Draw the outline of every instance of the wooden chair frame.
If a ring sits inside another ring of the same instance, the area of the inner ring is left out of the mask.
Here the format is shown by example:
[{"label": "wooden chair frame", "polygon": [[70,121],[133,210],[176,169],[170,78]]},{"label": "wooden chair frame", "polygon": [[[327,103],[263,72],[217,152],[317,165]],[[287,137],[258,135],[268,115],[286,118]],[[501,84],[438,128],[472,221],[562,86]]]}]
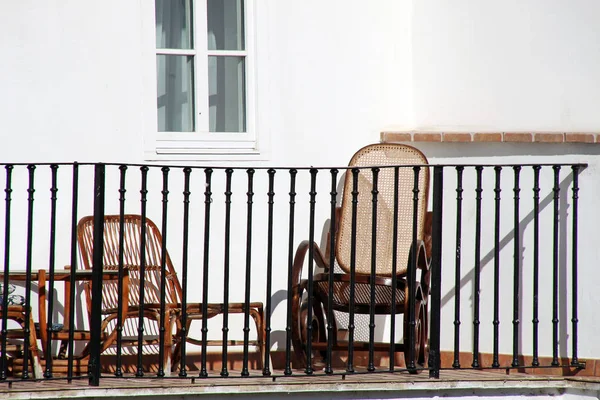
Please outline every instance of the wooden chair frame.
[{"label": "wooden chair frame", "polygon": [[[6,314],[7,320],[11,320],[16,322],[22,327],[18,329],[9,329],[7,333],[6,339],[14,339],[23,340],[26,334],[26,327],[29,331],[29,346],[28,350],[29,354],[32,373],[34,379],[42,379],[42,370],[37,342],[36,331],[31,311],[29,321],[26,320],[26,310],[25,306],[17,305],[8,305]],[[21,356],[23,352],[23,347],[19,344],[7,345],[7,355],[14,352],[17,356]],[[16,364],[20,364],[22,373],[24,361],[21,357]],[[4,312],[0,304],[0,318]]]},{"label": "wooden chair frame", "polygon": [[[187,318],[185,329],[182,324],[182,288],[168,252],[165,252],[166,289],[164,329],[165,335],[164,363],[166,376],[176,368],[181,355],[182,342],[180,337],[185,336],[186,342],[196,345],[202,345],[202,340],[187,336],[192,321],[203,318],[202,303],[187,302],[186,310]],[[125,266],[129,273],[129,305],[123,319],[137,319],[140,311],[137,295],[139,286],[134,275],[140,265],[134,261],[140,256],[131,253],[139,252],[139,243],[135,243],[138,248],[130,243],[139,240],[139,232],[142,223],[140,215],[124,214],[123,221],[126,232],[123,237],[130,254]],[[104,219],[104,268],[118,268],[119,229],[121,219],[121,215],[106,215]],[[162,244],[162,236],[155,223],[146,217],[147,249],[146,277],[150,273],[161,274],[161,253],[159,244]],[[90,269],[93,249],[93,217],[89,216],[81,219],[78,225],[78,239],[83,261],[83,268]],[[264,351],[264,308],[262,302],[253,302],[248,305],[250,314],[256,326],[257,340],[249,340],[249,345],[258,347],[262,362]],[[144,302],[143,314],[148,319],[160,324],[160,298],[154,295],[152,298]],[[208,312],[207,318],[211,318],[224,312],[226,306],[221,303],[206,304]],[[229,303],[227,309],[230,314],[246,312],[246,303]],[[102,311],[107,314],[106,323],[116,318],[116,307]],[[158,344],[158,337],[145,337],[145,344]],[[90,289],[86,288],[88,310],[91,309]],[[221,345],[222,341],[206,341],[209,346]],[[146,296],[150,291],[147,285],[150,280],[146,279]],[[231,340],[227,344],[240,345],[237,341]],[[115,301],[115,293],[109,294]],[[138,341],[136,336],[132,342]]]}]

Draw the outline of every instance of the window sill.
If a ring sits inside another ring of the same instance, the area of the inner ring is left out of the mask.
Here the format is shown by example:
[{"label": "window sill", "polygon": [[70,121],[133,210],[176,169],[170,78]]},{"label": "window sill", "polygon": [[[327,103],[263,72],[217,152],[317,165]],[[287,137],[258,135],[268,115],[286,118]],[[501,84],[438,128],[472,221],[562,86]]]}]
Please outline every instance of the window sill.
[{"label": "window sill", "polygon": [[600,132],[456,132],[452,131],[448,132],[430,131],[394,131],[392,132],[382,132],[380,138],[382,143],[405,142],[426,142],[433,143],[437,142],[456,143],[549,143],[555,144],[560,143],[573,143],[600,144]]},{"label": "window sill", "polygon": [[147,161],[208,161],[264,161],[269,160],[269,155],[267,151],[251,150],[229,149],[219,149],[219,151],[213,152],[201,152],[188,149],[181,149],[181,151],[176,151],[171,149],[167,152],[149,151],[144,152],[144,160]]}]

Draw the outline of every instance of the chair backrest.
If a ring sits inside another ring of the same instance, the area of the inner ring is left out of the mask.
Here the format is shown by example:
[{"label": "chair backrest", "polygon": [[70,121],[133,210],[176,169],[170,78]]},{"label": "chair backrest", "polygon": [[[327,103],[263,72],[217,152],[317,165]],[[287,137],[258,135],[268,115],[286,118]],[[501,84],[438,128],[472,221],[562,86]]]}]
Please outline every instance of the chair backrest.
[{"label": "chair backrest", "polygon": [[[405,274],[413,238],[413,211],[414,167],[405,167],[411,165],[427,165],[428,161],[420,151],[410,146],[398,144],[373,144],[360,149],[351,159],[349,166],[354,167],[383,166],[406,166],[398,168],[398,237],[393,239],[394,214],[395,168],[381,168],[378,177],[376,256],[376,275],[391,276],[393,271],[393,241],[397,239],[397,274]],[[363,168],[358,175],[358,192],[356,238],[356,255],[355,270],[357,274],[371,274],[372,239],[373,175],[370,168]],[[342,207],[336,243],[336,257],[340,267],[349,274],[351,267],[352,217],[352,207],[353,176],[350,168],[346,173],[342,202]],[[422,240],[429,190],[429,167],[420,167],[418,181],[417,238]]]},{"label": "chair backrest", "polygon": [[[123,266],[128,269],[130,286],[129,287],[129,305],[139,305],[141,250],[141,243],[142,223],[140,215],[125,214],[123,228]],[[162,237],[158,228],[150,219],[146,218],[145,223],[146,228],[144,292],[144,304],[160,303],[161,268],[162,260]],[[120,229],[120,215],[107,215],[104,219],[104,246],[103,257],[105,270],[117,270],[119,265]],[[91,270],[93,259],[93,217],[89,216],[81,219],[78,225],[78,241],[81,254],[83,268]],[[181,287],[169,255],[165,251],[166,303],[178,303],[181,298]],[[104,282],[103,287],[103,309],[116,309],[118,303],[116,283]]]}]

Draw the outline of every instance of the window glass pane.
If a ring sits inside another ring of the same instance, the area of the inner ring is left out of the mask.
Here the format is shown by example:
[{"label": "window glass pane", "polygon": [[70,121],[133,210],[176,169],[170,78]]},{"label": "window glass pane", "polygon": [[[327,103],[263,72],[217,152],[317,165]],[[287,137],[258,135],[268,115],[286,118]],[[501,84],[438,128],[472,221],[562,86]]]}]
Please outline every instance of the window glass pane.
[{"label": "window glass pane", "polygon": [[193,57],[187,56],[157,55],[157,85],[158,93],[157,98],[158,120],[158,130],[161,132],[189,132],[194,130],[193,81]]},{"label": "window glass pane", "polygon": [[246,128],[245,119],[246,106],[245,101],[245,57],[221,56],[210,56],[209,61],[209,132],[245,132]]},{"label": "window glass pane", "polygon": [[243,0],[207,0],[207,4],[208,50],[244,50],[244,13],[243,9],[244,5]]},{"label": "window glass pane", "polygon": [[155,0],[156,30],[156,48],[182,49],[191,49],[192,45],[191,0]]}]

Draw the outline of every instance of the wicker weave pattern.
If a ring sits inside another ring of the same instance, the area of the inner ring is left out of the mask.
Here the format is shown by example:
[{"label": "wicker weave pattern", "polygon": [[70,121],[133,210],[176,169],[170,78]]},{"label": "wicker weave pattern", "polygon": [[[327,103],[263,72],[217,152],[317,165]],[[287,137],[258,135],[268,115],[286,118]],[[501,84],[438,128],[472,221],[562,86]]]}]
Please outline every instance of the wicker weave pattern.
[{"label": "wicker weave pattern", "polygon": [[[333,283],[333,297],[334,307],[343,307],[347,308],[350,301],[350,282],[345,282],[337,281]],[[391,310],[392,288],[389,286],[377,285],[375,295],[375,307],[388,306]],[[360,306],[368,306],[371,304],[370,299],[370,284],[355,283],[355,305]],[[318,282],[318,289],[325,299],[328,293],[328,282]],[[403,288],[397,288],[396,293],[396,301],[398,305],[403,304],[405,295]],[[340,325],[347,325],[347,323]]]},{"label": "wicker weave pattern", "polygon": [[[377,275],[388,276],[392,274],[394,194],[394,168],[380,168],[378,180],[376,271]],[[360,170],[358,181],[358,193],[356,237],[356,274],[371,274],[372,208],[373,174],[369,168]],[[408,259],[413,236],[413,205],[414,171],[412,167],[399,167],[398,235],[397,274],[406,273]],[[350,161],[349,166],[354,167],[397,165],[425,165],[429,163],[422,153],[412,147],[396,144],[374,144],[359,150]],[[352,174],[350,169],[346,175],[342,200],[342,210],[337,241],[336,254],[339,265],[346,272],[350,272],[351,264],[352,217],[352,193],[353,189]],[[427,207],[429,180],[429,169],[421,166],[418,182],[417,239],[423,239],[424,219]]]}]

